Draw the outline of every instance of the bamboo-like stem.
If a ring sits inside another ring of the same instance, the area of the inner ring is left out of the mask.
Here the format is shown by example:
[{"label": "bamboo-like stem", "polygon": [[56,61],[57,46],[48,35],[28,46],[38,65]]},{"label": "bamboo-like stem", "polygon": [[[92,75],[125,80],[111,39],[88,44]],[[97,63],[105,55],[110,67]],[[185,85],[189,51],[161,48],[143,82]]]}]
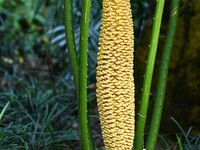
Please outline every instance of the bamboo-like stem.
[{"label": "bamboo-like stem", "polygon": [[154,67],[157,50],[158,41],[159,37],[160,29],[162,18],[163,11],[164,5],[165,0],[157,0],[156,10],[154,19],[153,28],[152,34],[151,37],[150,47],[148,55],[147,64],[145,72],[144,80],[143,85],[142,95],[141,100],[140,107],[138,115],[138,119],[136,125],[136,130],[134,148],[136,150],[141,150],[143,145],[144,131],[146,120],[148,106],[150,91],[151,86],[152,78]]},{"label": "bamboo-like stem", "polygon": [[161,63],[160,67],[159,74],[157,89],[156,97],[154,106],[153,113],[150,126],[148,138],[146,148],[149,150],[154,150],[158,134],[160,123],[162,112],[166,88],[168,71],[171,54],[172,49],[175,35],[178,17],[179,7],[180,0],[172,0],[171,4],[171,8],[170,17],[166,39],[164,46],[164,51],[161,59]]},{"label": "bamboo-like stem", "polygon": [[94,146],[89,125],[87,109],[87,73],[88,53],[88,34],[89,26],[90,14],[91,0],[83,0],[82,3],[82,12],[81,21],[80,38],[80,42],[79,61],[79,126],[80,130],[81,142],[82,150],[93,150],[94,148]]},{"label": "bamboo-like stem", "polygon": [[72,0],[64,0],[64,17],[65,23],[64,21],[65,27],[66,41],[67,41],[69,56],[72,67],[72,69],[75,85],[77,93],[78,93],[78,59],[76,51],[75,39],[74,38],[73,21],[73,11]]}]

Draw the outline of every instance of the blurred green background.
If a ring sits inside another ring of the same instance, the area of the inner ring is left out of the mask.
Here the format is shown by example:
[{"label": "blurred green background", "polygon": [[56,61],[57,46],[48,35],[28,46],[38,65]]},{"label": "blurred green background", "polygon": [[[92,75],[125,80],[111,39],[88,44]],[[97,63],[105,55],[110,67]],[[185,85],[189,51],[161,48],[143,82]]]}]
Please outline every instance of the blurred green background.
[{"label": "blurred green background", "polygon": [[[68,51],[65,39],[63,11],[63,0],[0,0],[0,108],[1,111],[7,102],[11,102],[3,117],[0,121],[0,148],[5,149],[67,149],[80,149],[77,116],[77,99],[68,55]],[[163,117],[162,116],[161,128],[157,146],[158,149],[175,148],[177,144],[176,134],[182,137],[182,141],[186,146],[195,145],[200,146],[200,90],[200,4],[199,0],[182,0],[180,16],[178,23],[176,36],[170,65]],[[147,56],[156,1],[152,0],[131,0],[134,21],[135,45],[134,75],[136,88],[136,106],[140,100],[143,77]],[[103,149],[103,146],[96,103],[95,89],[96,75],[96,61],[98,49],[98,42],[102,11],[101,0],[92,0],[91,17],[89,34],[88,75],[88,99],[90,118],[95,144],[99,149]],[[167,26],[169,18],[170,5],[170,0],[166,0],[163,18],[154,76],[150,99],[149,116],[151,112],[155,97],[155,87],[157,80],[159,64],[163,48]],[[76,43],[78,48],[79,39],[81,10],[81,1],[73,0],[74,23],[74,27]],[[177,125],[177,121],[185,132],[185,134]],[[149,119],[146,126],[148,132]],[[172,116],[176,121],[171,120]]]}]

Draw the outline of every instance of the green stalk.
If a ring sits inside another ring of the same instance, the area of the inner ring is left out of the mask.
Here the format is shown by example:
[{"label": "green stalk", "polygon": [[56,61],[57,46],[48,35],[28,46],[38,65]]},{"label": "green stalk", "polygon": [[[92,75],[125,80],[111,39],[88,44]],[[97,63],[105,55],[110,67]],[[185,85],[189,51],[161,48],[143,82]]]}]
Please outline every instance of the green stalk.
[{"label": "green stalk", "polygon": [[141,100],[140,107],[138,115],[138,118],[136,126],[136,130],[134,148],[136,150],[141,150],[143,146],[144,131],[147,113],[149,98],[151,85],[153,72],[155,60],[157,49],[158,42],[162,17],[164,5],[165,0],[157,0],[156,10],[154,19],[153,28],[152,34],[151,37],[150,47],[148,55],[147,64],[145,72],[143,87]]},{"label": "green stalk", "polygon": [[159,73],[159,77],[158,81],[156,97],[154,106],[153,113],[150,126],[148,138],[146,148],[149,150],[154,150],[155,148],[157,138],[159,129],[162,112],[165,94],[166,88],[168,71],[171,54],[172,49],[175,35],[178,17],[179,7],[180,0],[172,0],[171,4],[171,8],[170,17],[166,39],[164,47],[164,51],[162,56],[160,68]]},{"label": "green stalk", "polygon": [[73,23],[73,11],[72,0],[64,0],[64,9],[65,31],[66,37],[68,48],[69,56],[72,67],[72,69],[75,85],[77,93],[78,93],[78,60],[76,52],[76,48],[74,36]]},{"label": "green stalk", "polygon": [[79,62],[79,125],[80,129],[81,141],[82,150],[93,150],[94,148],[94,146],[91,134],[88,118],[87,107],[87,73],[88,53],[88,32],[89,28],[90,12],[91,0],[83,0],[82,3],[82,10],[80,34],[80,43]]}]

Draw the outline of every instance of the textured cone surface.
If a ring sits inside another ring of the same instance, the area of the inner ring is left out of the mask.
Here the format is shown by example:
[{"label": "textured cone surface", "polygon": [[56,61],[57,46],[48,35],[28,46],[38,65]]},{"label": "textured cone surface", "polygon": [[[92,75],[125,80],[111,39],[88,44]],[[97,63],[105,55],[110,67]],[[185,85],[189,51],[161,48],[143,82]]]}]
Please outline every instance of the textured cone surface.
[{"label": "textured cone surface", "polygon": [[98,58],[97,77],[97,100],[103,137],[105,146],[107,150],[130,150],[132,149],[134,134],[134,93],[133,70],[133,26],[130,5],[130,0],[103,0],[103,12],[100,38]]}]

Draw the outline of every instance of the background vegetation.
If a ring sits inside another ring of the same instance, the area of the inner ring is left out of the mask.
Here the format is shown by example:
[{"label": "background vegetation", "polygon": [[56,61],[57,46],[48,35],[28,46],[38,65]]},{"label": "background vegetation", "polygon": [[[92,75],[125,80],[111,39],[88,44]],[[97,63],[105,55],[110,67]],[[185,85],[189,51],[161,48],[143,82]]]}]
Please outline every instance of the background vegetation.
[{"label": "background vegetation", "polygon": [[[34,1],[20,0],[0,0],[0,108],[0,112],[9,100],[10,103],[0,122],[0,148],[9,150],[16,149],[80,149],[79,144],[79,139],[77,115],[77,100],[66,45],[64,30],[63,5],[63,1],[57,0],[38,0]],[[172,60],[170,66],[165,108],[162,121],[160,134],[157,145],[158,149],[176,148],[181,144],[186,149],[196,149],[200,148],[200,122],[199,118],[200,110],[199,103],[200,95],[198,90],[200,87],[200,70],[198,66],[200,65],[200,45],[198,41],[200,40],[200,11],[200,3],[196,0],[183,0],[181,4],[181,12],[176,34],[175,47],[172,54]],[[133,11],[135,35],[135,66],[136,104],[140,98],[144,71],[152,24],[152,20],[155,9],[155,1],[145,0],[141,1],[131,0]],[[97,52],[101,14],[101,0],[92,0],[89,44],[88,83],[88,94],[90,118],[95,144],[99,149],[103,148],[95,95],[95,80]],[[159,65],[159,61],[163,46],[168,21],[170,0],[166,2],[158,52],[158,58],[156,64]],[[76,43],[78,43],[79,39],[81,8],[81,2],[78,0],[74,0],[74,24]],[[155,86],[155,81],[152,86],[150,103],[153,105],[154,100]],[[171,120],[171,116],[175,118]],[[155,73],[155,80],[157,76]]]}]

